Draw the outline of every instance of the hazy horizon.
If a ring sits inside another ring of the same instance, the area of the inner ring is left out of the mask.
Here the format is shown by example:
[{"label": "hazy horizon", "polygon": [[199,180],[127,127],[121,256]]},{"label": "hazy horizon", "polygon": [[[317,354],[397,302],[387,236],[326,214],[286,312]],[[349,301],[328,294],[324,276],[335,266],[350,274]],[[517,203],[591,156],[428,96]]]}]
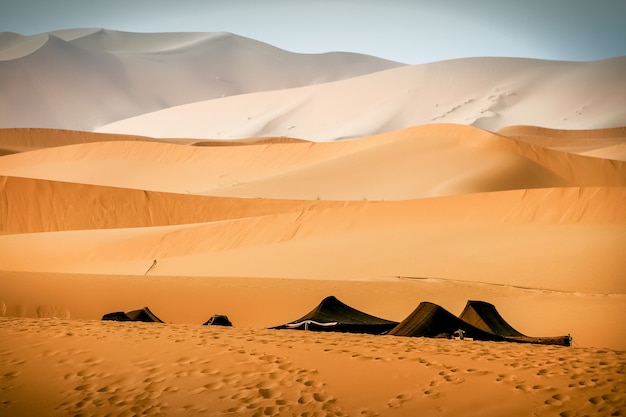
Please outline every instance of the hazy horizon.
[{"label": "hazy horizon", "polygon": [[617,0],[602,0],[598,2],[563,0],[501,3],[493,0],[482,0],[472,3],[455,0],[433,3],[422,1],[398,0],[383,3],[373,0],[264,1],[236,0],[186,0],[174,3],[162,0],[135,0],[131,2],[116,0],[93,4],[77,0],[60,0],[53,2],[38,0],[24,0],[4,5],[0,20],[0,31],[30,35],[72,28],[99,28],[132,32],[228,32],[262,41],[293,52],[314,53],[341,51],[361,53],[410,64],[477,56],[500,56],[579,61],[589,61],[626,55],[626,27],[623,23],[626,13],[626,2]]}]

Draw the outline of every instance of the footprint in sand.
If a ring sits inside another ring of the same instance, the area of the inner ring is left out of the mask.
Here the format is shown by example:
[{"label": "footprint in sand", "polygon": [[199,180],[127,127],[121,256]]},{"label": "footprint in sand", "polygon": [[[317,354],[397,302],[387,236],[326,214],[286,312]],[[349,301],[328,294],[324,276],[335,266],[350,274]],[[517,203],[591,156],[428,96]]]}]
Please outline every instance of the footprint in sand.
[{"label": "footprint in sand", "polygon": [[464,371],[464,372],[471,375],[487,375],[492,373],[492,371],[486,370],[481,370],[474,368],[469,368]]},{"label": "footprint in sand", "polygon": [[497,382],[514,383],[518,382],[519,381],[516,375],[512,374],[498,374],[498,376],[496,379]]},{"label": "footprint in sand", "polygon": [[404,402],[408,401],[411,397],[410,395],[404,394],[399,394],[396,396],[387,403],[387,407],[390,408],[399,408]]},{"label": "footprint in sand", "polygon": [[431,388],[423,390],[423,395],[425,398],[434,399],[439,398],[441,395],[441,393]]},{"label": "footprint in sand", "polygon": [[11,372],[7,372],[2,375],[3,379],[10,381],[14,379],[22,373],[21,371],[9,371]]},{"label": "footprint in sand", "polygon": [[568,395],[560,394],[555,394],[544,402],[545,404],[553,406],[557,406],[557,407],[562,405],[566,402],[570,400],[570,398]]},{"label": "footprint in sand", "polygon": [[441,371],[437,374],[442,377],[444,381],[451,383],[458,384],[463,382],[466,380],[462,377],[457,375],[458,369],[456,368],[451,368],[453,369]]}]

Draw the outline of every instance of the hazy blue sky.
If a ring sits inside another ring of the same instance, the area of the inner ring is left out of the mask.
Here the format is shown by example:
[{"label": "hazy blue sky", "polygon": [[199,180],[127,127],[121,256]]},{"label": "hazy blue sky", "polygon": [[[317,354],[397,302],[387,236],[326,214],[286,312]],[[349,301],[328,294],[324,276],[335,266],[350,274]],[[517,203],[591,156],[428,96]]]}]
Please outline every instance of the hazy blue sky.
[{"label": "hazy blue sky", "polygon": [[226,31],[253,38],[295,52],[315,53],[340,50],[365,53],[411,64],[469,56],[515,56],[565,60],[591,60],[626,55],[626,0],[0,0],[0,31],[33,34],[67,28],[102,28],[135,32],[210,31]]}]

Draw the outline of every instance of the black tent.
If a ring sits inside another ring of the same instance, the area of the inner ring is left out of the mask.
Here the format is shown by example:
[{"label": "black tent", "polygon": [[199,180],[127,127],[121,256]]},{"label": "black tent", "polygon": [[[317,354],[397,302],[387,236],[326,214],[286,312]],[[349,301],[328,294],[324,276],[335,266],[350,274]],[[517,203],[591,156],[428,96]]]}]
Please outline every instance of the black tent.
[{"label": "black tent", "polygon": [[533,337],[526,336],[515,329],[501,316],[493,304],[482,301],[469,300],[460,316],[462,320],[480,329],[506,338],[507,341],[513,341],[523,343],[545,344],[571,346],[571,336]]},{"label": "black tent", "polygon": [[431,337],[452,338],[456,334],[460,336],[478,340],[500,341],[505,338],[476,327],[462,320],[438,305],[428,302],[421,302],[418,306],[412,313],[389,332],[390,335],[420,337]]},{"label": "black tent", "polygon": [[272,329],[290,329],[320,331],[329,331],[353,333],[382,334],[395,327],[398,323],[373,316],[353,308],[343,303],[333,296],[329,296],[322,300],[318,306],[304,316],[296,320],[286,324],[274,327]]},{"label": "black tent", "polygon": [[152,322],[163,323],[163,321],[157,317],[154,313],[152,313],[148,307],[144,307],[144,308],[127,312],[116,312],[105,314],[102,318],[102,320],[119,321]]},{"label": "black tent", "polygon": [[232,326],[231,322],[226,315],[214,315],[202,325],[211,326]]}]

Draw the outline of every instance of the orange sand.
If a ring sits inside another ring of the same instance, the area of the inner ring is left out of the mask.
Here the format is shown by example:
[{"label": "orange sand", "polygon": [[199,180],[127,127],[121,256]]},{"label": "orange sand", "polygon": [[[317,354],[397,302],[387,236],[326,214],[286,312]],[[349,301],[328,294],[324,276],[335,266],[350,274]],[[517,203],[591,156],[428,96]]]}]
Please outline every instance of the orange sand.
[{"label": "orange sand", "polygon": [[[276,140],[224,143],[154,142],[139,138],[77,134],[57,146],[52,138],[67,136],[51,130],[3,131],[5,145],[17,133],[31,137],[32,150],[4,155],[0,160],[2,221],[0,290],[2,339],[11,341],[2,348],[1,408],[6,415],[137,415],[408,415],[437,413],[441,415],[609,415],[625,408],[623,371],[626,342],[620,329],[626,309],[623,248],[626,241],[626,168],[610,151],[623,140],[623,129],[582,132],[534,130],[552,145],[544,147],[519,129],[496,134],[457,125],[427,125],[351,141],[328,143]],[[525,334],[543,336],[572,333],[573,348],[478,342],[264,330],[302,315],[330,294],[369,314],[400,321],[422,301],[432,301],[458,315],[468,298],[492,302],[512,325]],[[113,323],[97,321],[105,313],[139,308],[146,305],[168,324]],[[562,149],[601,136],[606,157],[592,157]],[[228,315],[235,328],[207,328],[199,325],[215,313]]]}]

